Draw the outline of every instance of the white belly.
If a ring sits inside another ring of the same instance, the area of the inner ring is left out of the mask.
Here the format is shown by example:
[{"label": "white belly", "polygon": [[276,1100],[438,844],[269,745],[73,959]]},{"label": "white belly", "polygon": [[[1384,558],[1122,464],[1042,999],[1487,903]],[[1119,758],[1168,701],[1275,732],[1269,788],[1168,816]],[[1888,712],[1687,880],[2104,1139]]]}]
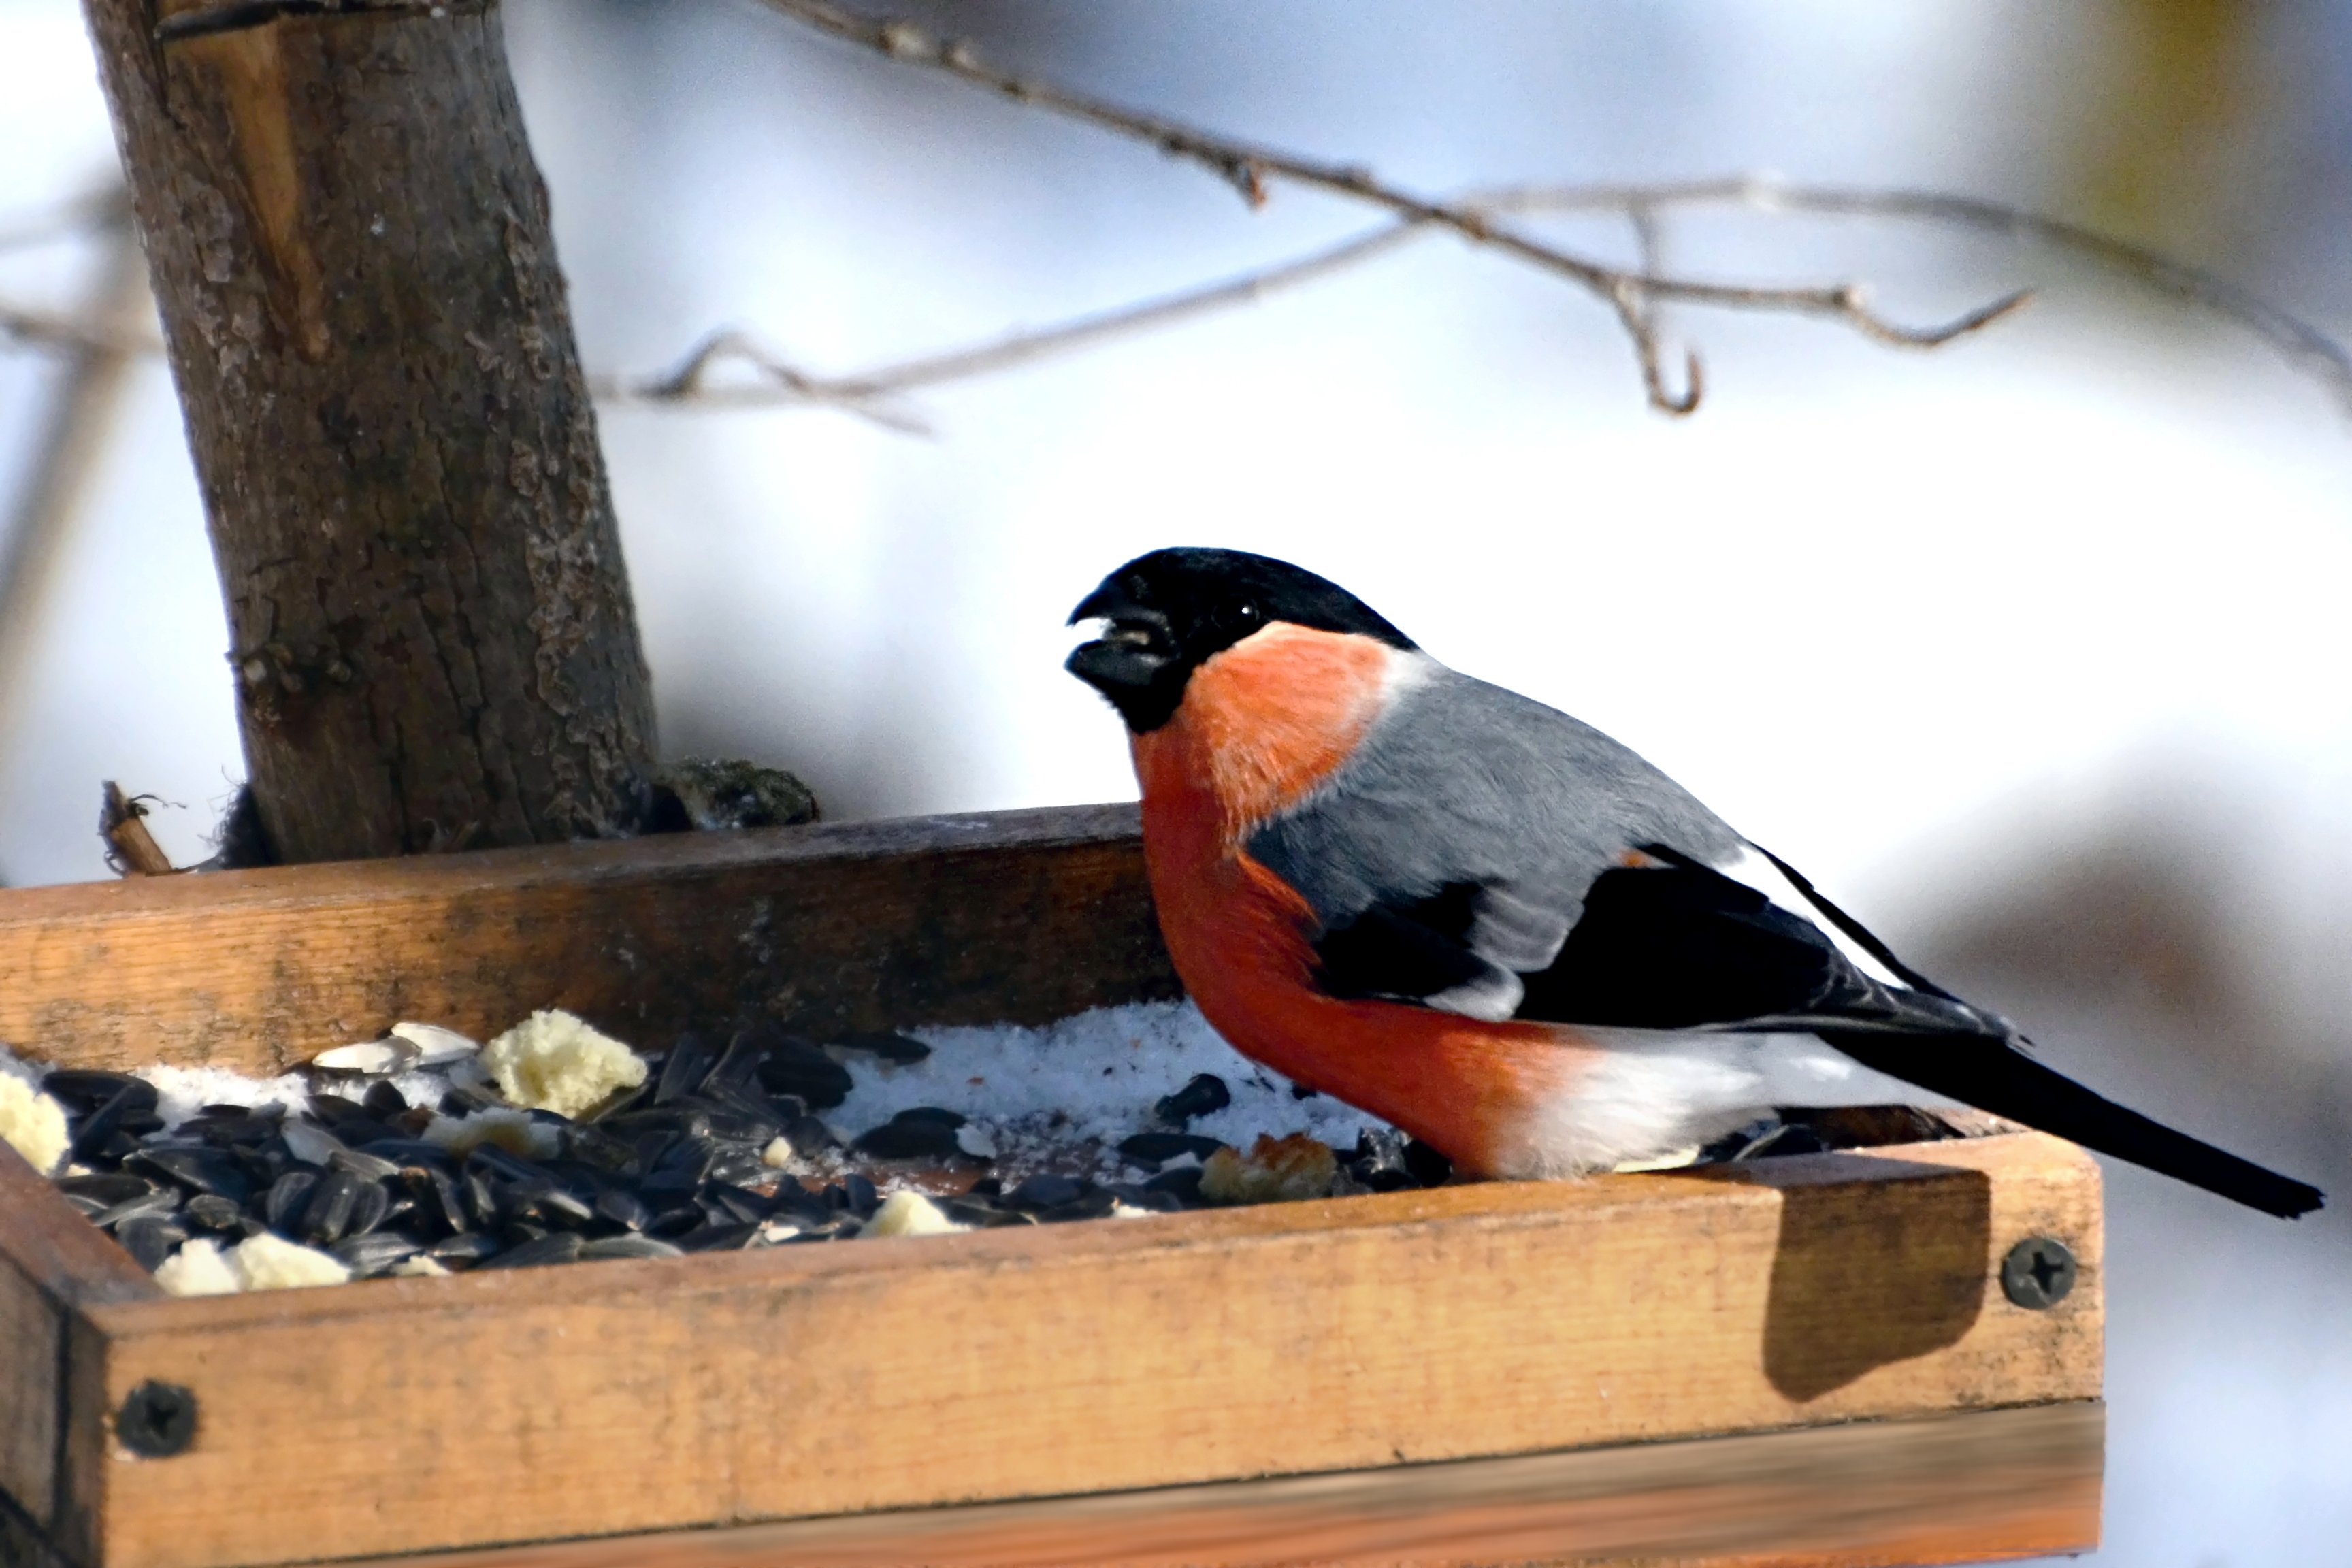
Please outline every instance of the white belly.
[{"label": "white belly", "polygon": [[1557,1178],[1608,1170],[1625,1163],[1660,1159],[1727,1133],[1779,1107],[1950,1103],[1864,1067],[1809,1034],[1730,1034],[1579,1029],[1593,1050],[1591,1066],[1577,1077],[1575,1089],[1544,1107],[1521,1133],[1519,1152],[1507,1158],[1499,1174],[1523,1178]]}]

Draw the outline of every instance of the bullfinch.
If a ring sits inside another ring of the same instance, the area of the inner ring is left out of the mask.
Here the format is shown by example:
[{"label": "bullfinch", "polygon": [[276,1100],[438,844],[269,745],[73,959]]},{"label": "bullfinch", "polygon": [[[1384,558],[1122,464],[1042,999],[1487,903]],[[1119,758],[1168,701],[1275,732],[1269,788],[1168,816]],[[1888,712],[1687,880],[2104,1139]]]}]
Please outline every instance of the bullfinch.
[{"label": "bullfinch", "polygon": [[1469,1173],[1512,1178],[1560,1178],[1656,1158],[1730,1132],[1768,1108],[1885,1099],[1885,1076],[2059,1135],[2282,1217],[2319,1208],[2323,1194],[2116,1105],[2036,1061],[2015,1025],[1929,982],[1779,858],[1745,838],[1639,754],[1571,717],[1440,664],[1375,611],[1331,582],[1282,561],[1230,550],[1175,548],[1145,554],[1114,571],[1071,615],[1107,624],[1069,656],[1067,669],[1108,698],[1129,730],[1150,888],[1174,967],[1208,1021],[1243,1054],[1415,1134]]}]

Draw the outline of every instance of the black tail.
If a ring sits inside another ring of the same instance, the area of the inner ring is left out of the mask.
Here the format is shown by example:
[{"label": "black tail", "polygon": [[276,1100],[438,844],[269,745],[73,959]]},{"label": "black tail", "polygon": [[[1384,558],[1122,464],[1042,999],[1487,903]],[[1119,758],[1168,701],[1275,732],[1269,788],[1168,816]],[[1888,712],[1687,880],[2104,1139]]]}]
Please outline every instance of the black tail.
[{"label": "black tail", "polygon": [[1874,1070],[2158,1172],[2279,1217],[2293,1218],[2322,1207],[2325,1196],[2318,1189],[2265,1169],[2114,1103],[2003,1042],[1975,1036],[1904,1036],[1822,1029],[1825,1041]]}]

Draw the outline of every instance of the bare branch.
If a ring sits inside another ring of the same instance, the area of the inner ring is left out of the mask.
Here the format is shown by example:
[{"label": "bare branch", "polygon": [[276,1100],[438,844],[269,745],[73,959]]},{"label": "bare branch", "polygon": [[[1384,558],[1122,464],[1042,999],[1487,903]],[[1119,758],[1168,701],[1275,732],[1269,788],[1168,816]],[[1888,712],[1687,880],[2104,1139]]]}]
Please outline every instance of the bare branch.
[{"label": "bare branch", "polygon": [[[839,377],[818,376],[789,366],[752,347],[739,332],[721,331],[706,338],[671,372],[638,382],[600,377],[591,382],[599,395],[619,403],[682,404],[755,406],[813,403],[839,405],[877,418],[876,401],[919,388],[968,379],[1265,298],[1328,276],[1399,247],[1414,237],[1418,224],[1391,225],[1277,266],[968,347],[889,363]],[[710,367],[730,357],[761,371],[762,381],[750,387],[714,388],[707,381]],[[903,427],[912,417],[899,413],[893,427]]]},{"label": "bare branch", "polygon": [[1223,137],[1199,128],[988,66],[965,43],[943,41],[908,22],[869,18],[822,0],[761,0],[770,8],[820,31],[909,65],[930,68],[1004,97],[1156,147],[1167,155],[1198,163],[1234,185],[1252,205],[1263,205],[1269,179],[1283,179],[1385,209],[1408,223],[1438,226],[1566,279],[1612,306],[1635,339],[1654,405],[1668,413],[1689,413],[1696,403],[1667,395],[1655,370],[1657,349],[1637,324],[1650,300],[1677,300],[1725,308],[1809,314],[1843,321],[1878,342],[1906,347],[1937,347],[2020,308],[2030,296],[2012,295],[1939,327],[1907,328],[1874,313],[1856,286],[1759,287],[1632,272],[1554,246],[1496,223],[1493,205],[1423,197],[1383,182],[1364,167],[1333,163]]},{"label": "bare branch", "polygon": [[1649,209],[1736,205],[1763,212],[1906,219],[1987,233],[2087,258],[2151,290],[2201,309],[2255,334],[2296,367],[2326,385],[2347,414],[2352,414],[2352,350],[2312,324],[2209,271],[2074,223],[1985,199],[1940,192],[1794,185],[1762,176],[1747,176],[1664,186],[1529,188],[1492,194],[1485,200],[1497,208],[1522,211],[1617,208],[1637,204]]},{"label": "bare branch", "polygon": [[[829,380],[808,374],[777,357],[738,331],[726,328],[705,336],[672,370],[656,376],[633,381],[609,375],[590,376],[591,395],[609,404],[688,405],[703,407],[758,407],[789,404],[827,404],[905,434],[929,435],[930,429],[917,416],[878,404],[889,387],[863,388],[847,380]],[[714,384],[712,373],[730,363],[751,368],[757,379],[749,385]]]},{"label": "bare branch", "polygon": [[[1629,333],[1653,405],[1680,414],[1696,407],[1704,366],[1686,350],[1684,391],[1666,386],[1657,306],[1661,298],[1704,305],[1744,304],[1718,294],[1759,292],[1667,278],[1660,259],[1660,216],[1676,209],[1741,205],[1767,215],[1806,214],[1906,220],[1989,233],[2085,258],[2153,290],[2204,310],[2252,333],[2326,387],[2352,413],[2352,353],[2320,330],[2217,276],[2070,223],[1974,197],[1934,192],[1791,185],[1760,174],[1686,182],[1501,187],[1454,198],[1452,205],[1475,213],[1618,213],[1633,226],[1641,259],[1637,270],[1616,270],[1604,299]],[[593,376],[591,386],[601,400],[623,405],[752,408],[805,405],[835,405],[896,430],[928,433],[919,414],[886,404],[894,395],[992,373],[1269,297],[1377,258],[1443,226],[1408,217],[1274,266],[1040,329],[842,375],[821,375],[798,368],[733,331],[714,332],[694,347],[673,370],[649,377]],[[47,349],[157,352],[153,337],[0,301],[0,338]],[[1861,310],[1858,286],[1806,292],[1843,296],[1834,306],[1857,331],[1892,347],[1931,348],[1992,323],[2031,297],[2013,292],[1942,325],[1907,330]],[[101,195],[58,215],[0,228],[0,247],[23,235],[27,244],[106,217],[109,198]],[[755,373],[750,384],[716,384],[710,373],[732,362]]]}]

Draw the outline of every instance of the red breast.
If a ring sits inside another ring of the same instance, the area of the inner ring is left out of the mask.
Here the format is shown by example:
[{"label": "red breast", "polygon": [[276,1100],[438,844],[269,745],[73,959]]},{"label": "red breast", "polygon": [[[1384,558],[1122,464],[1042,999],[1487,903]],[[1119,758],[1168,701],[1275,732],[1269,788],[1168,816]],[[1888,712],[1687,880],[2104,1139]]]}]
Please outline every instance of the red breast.
[{"label": "red breast", "polygon": [[1404,654],[1367,637],[1276,623],[1217,654],[1193,671],[1173,719],[1132,739],[1149,870],[1162,932],[1189,992],[1213,1025],[1237,1048],[1289,1077],[1381,1116],[1445,1152],[1458,1166],[1488,1173],[1523,1168],[1521,1143],[1545,1104],[1571,1087],[1579,1056],[1553,1026],[1482,1022],[1400,1003],[1330,998],[1315,985],[1314,917],[1304,899],[1247,853],[1247,838],[1262,821],[1309,795],[1344,763],[1381,714]]}]

